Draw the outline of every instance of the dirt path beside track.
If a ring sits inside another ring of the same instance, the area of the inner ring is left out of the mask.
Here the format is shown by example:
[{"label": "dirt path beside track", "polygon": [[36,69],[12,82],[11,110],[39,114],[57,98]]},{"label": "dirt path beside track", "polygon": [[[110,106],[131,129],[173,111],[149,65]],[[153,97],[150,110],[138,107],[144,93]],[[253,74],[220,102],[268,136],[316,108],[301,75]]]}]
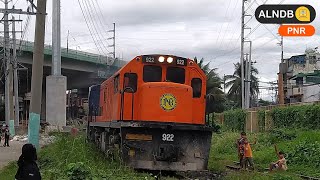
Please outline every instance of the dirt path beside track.
[{"label": "dirt path beside track", "polygon": [[1,141],[0,148],[0,169],[1,169],[5,166],[10,162],[13,161],[17,161],[19,157],[21,154],[21,149],[25,142],[15,141],[10,141],[9,143],[10,147],[3,147],[3,145],[4,141]]}]

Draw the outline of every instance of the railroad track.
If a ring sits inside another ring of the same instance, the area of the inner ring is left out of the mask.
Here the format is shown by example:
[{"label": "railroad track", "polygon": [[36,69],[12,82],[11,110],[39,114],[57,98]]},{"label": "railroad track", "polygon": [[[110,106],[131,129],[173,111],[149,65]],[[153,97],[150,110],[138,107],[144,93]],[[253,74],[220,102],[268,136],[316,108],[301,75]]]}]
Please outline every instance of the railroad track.
[{"label": "railroad track", "polygon": [[212,180],[221,179],[222,175],[214,172],[208,171],[199,171],[181,172],[165,172],[167,171],[160,172],[154,171],[152,173],[153,175],[157,180],[161,180],[167,177],[172,177],[181,180]]},{"label": "railroad track", "polygon": [[[312,180],[320,180],[320,178],[316,177],[309,176],[300,174],[296,174],[294,175],[298,176],[303,179]],[[241,168],[237,165],[241,164],[238,162],[234,162],[234,165],[227,165],[226,167],[229,169],[239,171],[240,169]],[[261,171],[261,170],[257,172],[264,172],[270,170],[267,168],[265,169],[263,170],[265,171]]]}]

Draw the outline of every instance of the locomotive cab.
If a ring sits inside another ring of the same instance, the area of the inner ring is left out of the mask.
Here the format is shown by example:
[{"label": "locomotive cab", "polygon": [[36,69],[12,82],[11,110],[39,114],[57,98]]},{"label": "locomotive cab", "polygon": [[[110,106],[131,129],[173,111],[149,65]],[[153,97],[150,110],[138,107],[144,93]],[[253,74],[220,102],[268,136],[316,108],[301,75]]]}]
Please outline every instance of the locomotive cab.
[{"label": "locomotive cab", "polygon": [[[138,56],[127,65],[131,64],[130,68],[123,68],[124,73],[123,89],[127,89],[120,98],[121,103],[120,108],[120,120],[135,120],[144,121],[167,122],[193,124],[204,124],[205,102],[205,76],[201,69],[191,60],[174,56],[152,55],[146,55],[142,56]],[[131,89],[133,94],[128,93]]]}]

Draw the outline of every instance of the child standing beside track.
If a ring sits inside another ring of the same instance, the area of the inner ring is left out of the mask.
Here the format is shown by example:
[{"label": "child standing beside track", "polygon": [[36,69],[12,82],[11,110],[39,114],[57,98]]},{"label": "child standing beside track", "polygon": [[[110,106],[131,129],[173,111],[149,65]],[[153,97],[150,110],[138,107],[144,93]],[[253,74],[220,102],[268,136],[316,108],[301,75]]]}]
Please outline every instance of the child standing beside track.
[{"label": "child standing beside track", "polygon": [[244,159],[244,138],[246,138],[246,134],[245,132],[241,132],[239,140],[238,138],[236,144],[237,145],[238,155],[241,169],[242,168],[244,167],[243,161]]},{"label": "child standing beside track", "polygon": [[252,150],[250,145],[252,144],[256,144],[256,137],[255,140],[253,143],[249,143],[247,138],[244,138],[244,154],[243,163],[245,167],[246,170],[249,164],[249,168],[252,170],[254,170],[253,158],[252,154]]},{"label": "child standing beside track", "polygon": [[10,147],[9,144],[10,134],[8,125],[7,124],[4,132],[4,140],[5,138],[4,147],[8,146],[6,147]]}]

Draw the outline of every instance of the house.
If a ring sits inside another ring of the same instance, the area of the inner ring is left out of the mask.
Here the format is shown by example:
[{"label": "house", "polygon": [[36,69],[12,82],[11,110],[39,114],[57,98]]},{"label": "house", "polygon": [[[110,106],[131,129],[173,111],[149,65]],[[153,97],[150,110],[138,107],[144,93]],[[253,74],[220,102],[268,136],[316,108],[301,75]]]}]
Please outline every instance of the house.
[{"label": "house", "polygon": [[[279,76],[278,85],[284,89],[282,91],[279,87],[279,98],[281,97],[281,90],[283,94],[284,102],[285,103],[307,102],[320,101],[320,54],[314,49],[307,49],[305,54],[293,56],[289,58],[284,60],[279,66]],[[281,76],[281,75],[283,80],[281,83]]]}]

